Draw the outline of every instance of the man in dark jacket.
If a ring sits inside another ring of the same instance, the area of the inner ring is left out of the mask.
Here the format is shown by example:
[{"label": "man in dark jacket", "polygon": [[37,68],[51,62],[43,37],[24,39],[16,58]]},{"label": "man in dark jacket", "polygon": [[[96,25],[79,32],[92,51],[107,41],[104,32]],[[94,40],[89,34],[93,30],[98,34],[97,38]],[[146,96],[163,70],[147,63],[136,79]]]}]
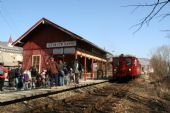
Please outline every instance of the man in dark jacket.
[{"label": "man in dark jacket", "polygon": [[37,68],[36,70],[35,66],[32,66],[30,69],[32,81],[32,85],[31,83],[33,89],[34,88],[36,87],[36,78],[38,75]]},{"label": "man in dark jacket", "polygon": [[22,64],[20,62],[18,69],[17,67],[15,71],[16,81],[16,85],[18,90],[21,90],[23,87],[23,73]]},{"label": "man in dark jacket", "polygon": [[5,78],[5,73],[8,73],[7,67],[6,69],[3,65],[3,63],[0,63],[0,91],[3,91],[3,89]]}]

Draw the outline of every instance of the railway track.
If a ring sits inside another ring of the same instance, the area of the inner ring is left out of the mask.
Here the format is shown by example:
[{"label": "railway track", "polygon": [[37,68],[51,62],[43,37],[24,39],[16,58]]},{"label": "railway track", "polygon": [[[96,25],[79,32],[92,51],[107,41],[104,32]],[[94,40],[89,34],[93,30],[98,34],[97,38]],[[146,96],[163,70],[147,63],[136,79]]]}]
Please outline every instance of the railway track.
[{"label": "railway track", "polygon": [[[8,105],[5,109],[10,108],[9,113],[15,112],[16,113],[103,113],[122,112],[135,113],[149,111],[148,113],[152,112],[157,113],[161,112],[162,113],[169,113],[164,109],[166,109],[163,104],[159,101],[155,101],[154,99],[147,98],[137,95],[133,92],[129,92],[131,88],[137,87],[135,81],[136,80],[132,80],[127,83],[111,83],[107,82],[100,84],[85,87],[81,88],[77,88],[73,90],[64,92],[56,95],[50,95],[46,97],[21,102],[14,105],[14,107],[10,107],[13,105]],[[129,106],[131,107],[125,105],[129,102],[133,103],[134,106]],[[70,96],[64,97],[63,94],[67,92]],[[17,110],[10,110],[13,108],[17,108]],[[19,108],[17,106],[23,107],[18,109]],[[141,107],[141,106],[145,106],[146,107]],[[125,108],[128,107],[130,108]]]},{"label": "railway track", "polygon": [[89,91],[82,93],[76,95],[59,101],[55,101],[51,103],[47,104],[44,106],[40,106],[24,112],[25,113],[36,113],[40,112],[53,113],[105,113],[112,112],[116,106],[120,104],[123,97],[126,97],[126,91],[128,92],[129,87],[128,87],[127,83],[118,84],[116,83],[107,83],[107,85],[101,88],[95,88],[94,86],[94,90]]}]

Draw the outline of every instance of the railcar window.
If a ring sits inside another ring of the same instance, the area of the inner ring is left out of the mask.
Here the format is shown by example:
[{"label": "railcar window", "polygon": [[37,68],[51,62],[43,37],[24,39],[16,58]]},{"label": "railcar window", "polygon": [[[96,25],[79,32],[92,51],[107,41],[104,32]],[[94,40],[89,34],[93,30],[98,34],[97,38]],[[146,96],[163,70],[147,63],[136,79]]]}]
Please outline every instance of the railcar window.
[{"label": "railcar window", "polygon": [[115,66],[119,66],[119,59],[113,59],[113,65]]},{"label": "railcar window", "polygon": [[134,62],[134,66],[137,66],[137,60],[135,58]]},{"label": "railcar window", "polygon": [[132,66],[132,60],[130,58],[126,58],[126,65],[130,66],[131,64]]}]

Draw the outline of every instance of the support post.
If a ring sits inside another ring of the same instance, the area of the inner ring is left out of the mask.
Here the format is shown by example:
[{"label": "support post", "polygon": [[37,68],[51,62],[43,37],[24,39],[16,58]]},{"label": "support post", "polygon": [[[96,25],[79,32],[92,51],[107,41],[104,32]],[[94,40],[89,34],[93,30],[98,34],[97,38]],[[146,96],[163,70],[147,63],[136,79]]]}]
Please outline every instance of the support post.
[{"label": "support post", "polygon": [[104,76],[106,79],[107,75],[107,62],[105,62],[105,74]]},{"label": "support post", "polygon": [[103,70],[104,72],[103,67],[103,62],[101,60],[101,65],[102,73],[102,77],[101,78],[103,79],[104,74]]},{"label": "support post", "polygon": [[84,80],[86,80],[86,56],[84,59]]},{"label": "support post", "polygon": [[94,59],[92,59],[92,67],[91,65],[92,70],[91,75],[92,73],[92,81],[94,78]]}]

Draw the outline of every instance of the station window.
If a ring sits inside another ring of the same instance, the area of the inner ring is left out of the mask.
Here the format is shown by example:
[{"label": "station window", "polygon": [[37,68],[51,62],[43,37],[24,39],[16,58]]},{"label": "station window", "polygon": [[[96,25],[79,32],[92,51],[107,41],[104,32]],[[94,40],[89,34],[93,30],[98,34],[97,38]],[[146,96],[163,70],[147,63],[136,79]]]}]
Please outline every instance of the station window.
[{"label": "station window", "polygon": [[40,66],[41,62],[40,64],[41,58],[41,56],[39,55],[33,55],[32,58],[32,66],[34,66],[38,71],[39,73],[40,71]]}]

